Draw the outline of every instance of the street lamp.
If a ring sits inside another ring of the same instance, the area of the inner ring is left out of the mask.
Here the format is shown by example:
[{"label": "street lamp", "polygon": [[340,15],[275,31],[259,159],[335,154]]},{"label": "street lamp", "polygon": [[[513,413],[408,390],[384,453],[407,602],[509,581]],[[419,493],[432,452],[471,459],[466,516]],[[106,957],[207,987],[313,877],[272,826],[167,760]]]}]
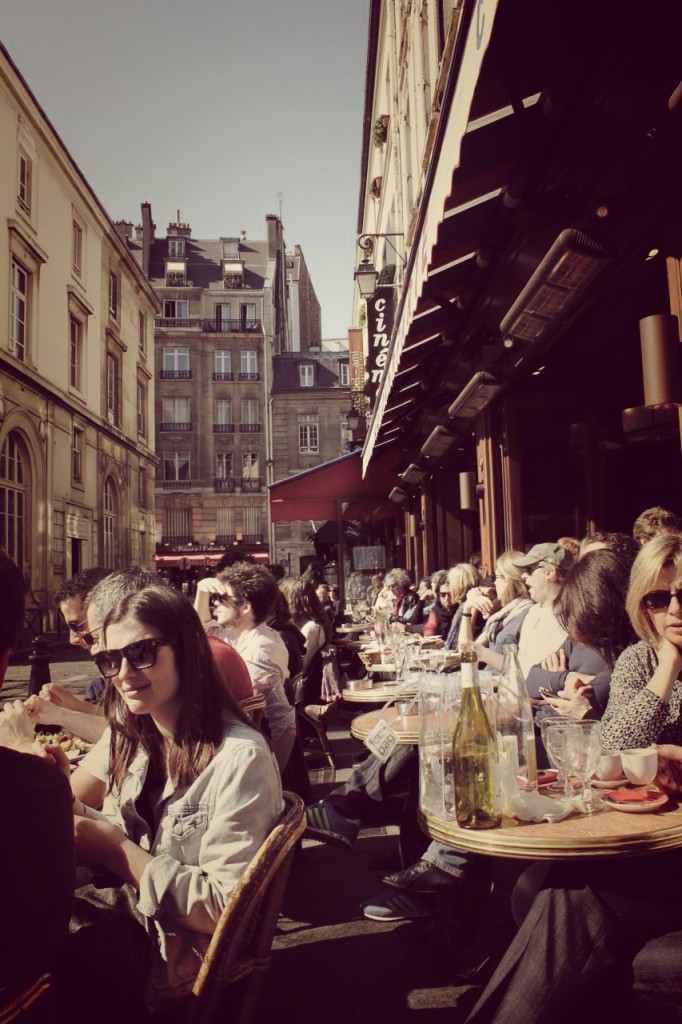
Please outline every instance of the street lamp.
[{"label": "street lamp", "polygon": [[351,431],[355,431],[360,426],[360,416],[358,412],[355,408],[351,408],[345,415],[345,417],[348,427]]},{"label": "street lamp", "polygon": [[[359,235],[357,244],[364,254],[354,274],[360,295],[362,299],[370,299],[375,293],[377,286],[378,272],[372,258],[376,238],[385,238],[404,237],[402,233],[386,234],[378,234]],[[393,243],[388,241],[396,254],[405,263],[404,257],[398,251]]]}]

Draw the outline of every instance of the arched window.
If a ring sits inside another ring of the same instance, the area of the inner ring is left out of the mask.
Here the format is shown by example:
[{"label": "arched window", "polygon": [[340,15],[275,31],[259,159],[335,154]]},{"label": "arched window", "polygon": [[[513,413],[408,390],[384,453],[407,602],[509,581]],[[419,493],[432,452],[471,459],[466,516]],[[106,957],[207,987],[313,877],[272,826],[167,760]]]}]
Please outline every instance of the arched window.
[{"label": "arched window", "polygon": [[116,497],[113,483],[111,479],[107,478],[104,485],[103,530],[103,553],[102,564],[104,567],[115,568],[114,558],[115,554],[114,533],[114,528],[116,513]]},{"label": "arched window", "polygon": [[20,436],[16,431],[11,431],[7,436],[0,452],[0,543],[5,550],[16,562],[23,573],[26,563],[26,539],[25,528],[27,511],[29,476],[29,466],[27,453]]}]

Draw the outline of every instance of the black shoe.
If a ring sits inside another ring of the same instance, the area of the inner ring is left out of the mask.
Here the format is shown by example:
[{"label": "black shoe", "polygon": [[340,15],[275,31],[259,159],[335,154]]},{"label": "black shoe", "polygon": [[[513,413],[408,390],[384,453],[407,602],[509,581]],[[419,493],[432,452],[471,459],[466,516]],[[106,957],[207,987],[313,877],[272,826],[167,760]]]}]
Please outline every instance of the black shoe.
[{"label": "black shoe", "polygon": [[421,893],[434,893],[447,888],[452,888],[458,884],[458,879],[441,869],[424,860],[419,860],[412,866],[401,871],[387,875],[383,879],[384,883],[398,889]]}]

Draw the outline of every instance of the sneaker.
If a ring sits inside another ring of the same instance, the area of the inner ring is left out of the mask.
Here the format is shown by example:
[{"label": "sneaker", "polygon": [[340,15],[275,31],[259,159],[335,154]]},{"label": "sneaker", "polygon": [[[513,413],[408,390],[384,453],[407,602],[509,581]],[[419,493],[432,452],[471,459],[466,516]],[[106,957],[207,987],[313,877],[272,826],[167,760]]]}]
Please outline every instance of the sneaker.
[{"label": "sneaker", "polygon": [[304,836],[312,838],[341,847],[350,848],[356,839],[359,831],[358,825],[346,818],[337,811],[332,804],[325,800],[321,800],[317,803],[306,807],[307,826]]},{"label": "sneaker", "polygon": [[423,895],[415,897],[403,892],[391,892],[391,890],[384,890],[361,906],[365,918],[377,921],[390,922],[426,918],[433,916],[436,908]]},{"label": "sneaker", "polygon": [[420,893],[434,893],[446,888],[452,887],[458,884],[458,880],[447,872],[424,860],[419,860],[409,868],[384,876],[383,882],[388,885],[397,889]]}]

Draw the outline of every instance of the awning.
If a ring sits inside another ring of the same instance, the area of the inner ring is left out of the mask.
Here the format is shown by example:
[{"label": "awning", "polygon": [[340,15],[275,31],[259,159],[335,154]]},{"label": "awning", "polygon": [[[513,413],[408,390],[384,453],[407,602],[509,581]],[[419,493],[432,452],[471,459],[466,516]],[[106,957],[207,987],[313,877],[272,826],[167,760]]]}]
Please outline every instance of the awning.
[{"label": "awning", "polygon": [[336,521],[340,513],[344,519],[377,519],[395,516],[396,505],[386,497],[399,481],[393,466],[396,457],[374,460],[371,475],[363,479],[362,474],[361,451],[357,450],[268,486],[271,522],[316,521]]}]

